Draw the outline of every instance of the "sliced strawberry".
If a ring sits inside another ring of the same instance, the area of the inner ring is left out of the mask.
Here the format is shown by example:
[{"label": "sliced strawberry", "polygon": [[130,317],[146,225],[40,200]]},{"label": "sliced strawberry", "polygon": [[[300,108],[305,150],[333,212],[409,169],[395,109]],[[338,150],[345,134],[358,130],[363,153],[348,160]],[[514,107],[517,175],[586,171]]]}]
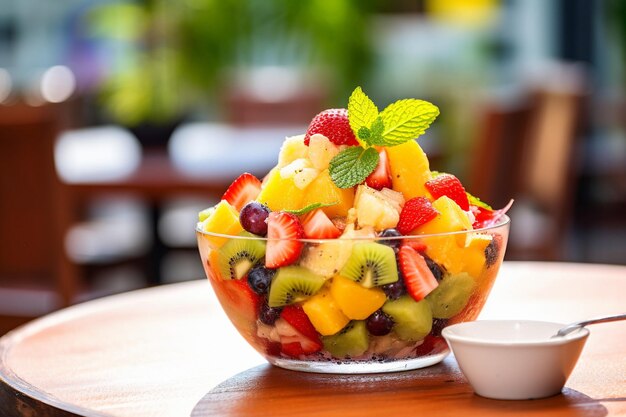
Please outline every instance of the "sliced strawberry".
[{"label": "sliced strawberry", "polygon": [[306,132],[304,140],[305,145],[309,145],[310,137],[315,134],[321,134],[325,136],[332,142],[337,145],[349,145],[354,146],[359,145],[351,128],[348,119],[348,111],[344,108],[339,109],[328,109],[316,115],[312,120]]},{"label": "sliced strawberry", "polygon": [[404,235],[408,235],[417,227],[428,222],[436,217],[438,213],[427,198],[423,197],[416,197],[407,201],[401,211],[398,223],[396,227],[398,231]]},{"label": "sliced strawberry", "polygon": [[338,237],[342,233],[321,209],[317,209],[307,214],[302,221],[305,237],[312,239],[330,239]]},{"label": "sliced strawberry", "polygon": [[366,179],[366,184],[370,187],[379,190],[383,188],[391,188],[392,184],[391,179],[391,174],[389,166],[389,163],[386,151],[383,148],[379,153],[379,160],[378,164],[376,168]]},{"label": "sliced strawberry", "polygon": [[305,237],[303,228],[297,217],[293,214],[285,212],[271,212],[268,217],[267,243],[266,247],[265,266],[269,268],[276,268],[290,264],[296,261],[299,257],[303,248],[304,243],[299,240]]},{"label": "sliced strawberry", "polygon": [[464,211],[469,211],[469,201],[467,195],[463,186],[458,178],[451,174],[444,173],[428,181],[424,184],[426,189],[430,192],[432,196],[435,200],[444,195],[455,201]]},{"label": "sliced strawberry", "polygon": [[243,173],[230,185],[222,197],[222,200],[227,200],[239,212],[243,206],[258,196],[261,190],[261,181],[253,175],[249,173]]},{"label": "sliced strawberry", "polygon": [[281,352],[285,354],[294,358],[296,358],[305,353],[301,345],[298,341],[294,341],[296,342],[283,343],[281,346]]},{"label": "sliced strawberry", "polygon": [[475,218],[473,225],[473,229],[478,229],[487,227],[495,225],[502,217],[511,207],[514,201],[512,198],[507,205],[503,208],[498,210],[490,210],[484,207],[476,206],[472,205],[470,208]]},{"label": "sliced strawberry", "polygon": [[423,299],[438,286],[438,282],[429,268],[424,258],[414,249],[407,245],[403,245],[399,252],[399,264],[404,277],[405,285],[410,296],[417,301],[421,301]]},{"label": "sliced strawberry", "polygon": [[404,243],[405,245],[409,246],[419,253],[423,253],[427,249],[427,245],[421,240],[416,240],[406,239]]},{"label": "sliced strawberry", "polygon": [[283,308],[280,316],[305,337],[314,342],[320,342],[319,335],[301,306],[297,305],[288,305]]}]

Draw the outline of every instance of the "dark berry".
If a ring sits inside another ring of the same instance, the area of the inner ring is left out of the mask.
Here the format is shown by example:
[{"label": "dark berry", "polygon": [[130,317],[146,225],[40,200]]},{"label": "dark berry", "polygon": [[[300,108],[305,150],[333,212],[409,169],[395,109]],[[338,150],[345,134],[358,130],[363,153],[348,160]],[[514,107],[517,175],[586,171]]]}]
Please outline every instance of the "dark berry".
[{"label": "dark berry", "polygon": [[267,220],[270,210],[265,206],[257,202],[253,201],[244,206],[241,210],[239,218],[242,226],[245,230],[256,235],[263,236],[267,235]]},{"label": "dark berry", "polygon": [[[379,243],[392,247],[397,254],[402,243],[402,239],[382,239]],[[384,238],[393,238],[400,237],[403,235],[394,228],[389,228],[382,231],[379,237]]]},{"label": "dark berry", "polygon": [[386,294],[388,299],[392,299],[394,300],[399,298],[406,293],[406,289],[403,278],[399,269],[398,270],[399,278],[396,282],[384,285],[380,287]]},{"label": "dark berry", "polygon": [[261,295],[267,294],[272,280],[276,270],[268,269],[262,266],[257,266],[252,268],[248,274],[248,283],[251,289],[258,294]]},{"label": "dark berry", "polygon": [[373,313],[367,318],[366,325],[368,330],[370,334],[377,336],[383,336],[389,333],[394,325],[394,322],[392,318],[379,309]]},{"label": "dark berry", "polygon": [[494,236],[490,243],[485,249],[485,258],[486,266],[489,267],[496,263],[499,253],[499,240],[498,236]]},{"label": "dark berry", "polygon": [[265,301],[261,306],[259,313],[259,320],[263,323],[269,325],[273,325],[280,316],[282,308],[277,308],[269,307]]},{"label": "dark berry", "polygon": [[433,322],[431,333],[434,336],[441,336],[442,329],[446,327],[448,322],[447,319],[434,319]]},{"label": "dark berry", "polygon": [[426,262],[428,267],[433,274],[437,281],[441,281],[443,277],[445,272],[445,268],[442,266],[438,264],[425,254],[422,254]]}]

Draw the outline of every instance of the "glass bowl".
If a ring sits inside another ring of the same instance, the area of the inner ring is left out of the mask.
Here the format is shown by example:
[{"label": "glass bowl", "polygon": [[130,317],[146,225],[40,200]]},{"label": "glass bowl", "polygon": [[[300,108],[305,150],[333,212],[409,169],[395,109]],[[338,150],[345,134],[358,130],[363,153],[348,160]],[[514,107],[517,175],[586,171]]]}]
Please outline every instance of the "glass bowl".
[{"label": "glass bowl", "polygon": [[[508,238],[510,219],[504,215],[497,224],[482,229],[436,234],[382,238],[360,235],[357,230],[352,236],[321,240],[301,239],[302,252],[296,263],[273,270],[265,293],[249,283],[251,275],[258,278],[259,270],[251,274],[252,262],[232,262],[240,253],[256,251],[261,254],[255,269],[264,270],[262,256],[268,238],[223,235],[195,229],[204,270],[226,314],[244,339],[273,365],[292,370],[328,373],[371,373],[401,371],[430,366],[443,360],[450,352],[440,332],[448,325],[475,320],[483,307],[502,263]],[[422,273],[427,266],[436,282],[436,288],[419,292],[422,284],[412,273],[407,277],[399,259],[401,251],[421,254]],[[360,273],[353,265],[382,265],[383,261],[370,253],[384,253],[386,267],[398,276],[397,281],[382,283],[376,280],[385,274],[378,272],[365,272],[360,282],[354,277]]]}]

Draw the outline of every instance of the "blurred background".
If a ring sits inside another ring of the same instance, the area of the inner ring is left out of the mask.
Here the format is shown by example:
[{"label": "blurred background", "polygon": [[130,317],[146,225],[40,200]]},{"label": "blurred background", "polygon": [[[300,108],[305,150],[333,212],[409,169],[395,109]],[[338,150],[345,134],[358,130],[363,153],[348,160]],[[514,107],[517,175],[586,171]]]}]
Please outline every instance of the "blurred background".
[{"label": "blurred background", "polygon": [[54,0],[0,0],[0,334],[29,319],[80,301],[138,288],[203,277],[193,231],[198,211],[215,203],[232,180],[244,169],[262,177],[275,163],[283,137],[304,132],[312,116],[327,107],[346,107],[348,94],[359,84],[381,108],[401,97],[429,99],[441,108],[441,117],[419,141],[431,159],[431,169],[456,173],[470,192],[499,209],[515,198],[508,259],[591,262],[626,264],[626,2],[619,0],[179,0]]}]

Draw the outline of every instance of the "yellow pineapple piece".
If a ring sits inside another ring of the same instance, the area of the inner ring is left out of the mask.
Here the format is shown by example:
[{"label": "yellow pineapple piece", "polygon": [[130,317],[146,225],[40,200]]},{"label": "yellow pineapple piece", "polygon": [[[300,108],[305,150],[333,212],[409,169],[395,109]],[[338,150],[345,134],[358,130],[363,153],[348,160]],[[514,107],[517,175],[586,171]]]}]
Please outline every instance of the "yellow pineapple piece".
[{"label": "yellow pineapple piece", "polygon": [[328,168],[331,159],[339,153],[339,148],[329,140],[326,136],[319,134],[315,134],[310,137],[308,149],[308,157],[314,167],[320,171]]},{"label": "yellow pineapple piece", "polygon": [[331,296],[344,314],[351,319],[360,320],[364,320],[377,310],[382,307],[386,300],[386,295],[381,289],[375,288],[366,288],[358,283],[338,275],[333,277],[330,289]]},{"label": "yellow pineapple piece", "polygon": [[285,166],[297,159],[304,158],[307,156],[308,151],[308,147],[304,143],[304,135],[297,135],[299,136],[287,137],[283,143],[280,150],[278,160],[278,167],[280,168]]},{"label": "yellow pineapple piece", "polygon": [[[401,206],[397,199],[390,197],[381,191],[369,187],[363,184],[358,186],[355,196],[354,204],[356,211],[357,221],[360,227],[370,226],[378,231],[397,226],[399,219]],[[388,189],[388,192],[395,193],[394,191]],[[401,197],[401,193],[397,193]]]},{"label": "yellow pineapple piece", "polygon": [[[461,231],[472,230],[472,224],[466,213],[453,200],[446,196],[443,196],[433,202],[432,205],[438,212],[437,216],[433,219],[415,229],[411,234],[430,234]],[[457,244],[462,248],[466,245],[466,234],[459,234],[451,237],[457,240]]]},{"label": "yellow pineapple piece", "polygon": [[337,204],[326,207],[321,208],[329,218],[346,216],[349,209],[353,206],[354,198],[354,192],[353,188],[343,189],[338,188],[331,179],[328,169],[324,169],[319,174],[304,191],[303,201],[301,207],[316,203],[320,203],[327,204],[336,202]]},{"label": "yellow pineapple piece", "polygon": [[430,194],[424,186],[424,183],[432,178],[429,166],[428,158],[416,141],[412,140],[400,145],[386,148],[392,180],[392,188],[397,191],[401,192],[406,200],[419,196],[430,197]]},{"label": "yellow pineapple piece", "polygon": [[322,335],[327,336],[335,334],[347,325],[350,320],[340,309],[327,288],[325,288],[302,303],[302,308],[317,331]]},{"label": "yellow pineapple piece", "polygon": [[[218,203],[205,219],[201,223],[201,230],[208,232],[230,235],[237,235],[244,230],[243,229],[239,221],[239,212],[225,200],[223,200],[219,203]],[[206,236],[207,240],[214,245],[214,249],[222,246],[227,240],[227,238],[212,236]]]},{"label": "yellow pineapple piece", "polygon": [[261,203],[267,205],[272,211],[289,210],[296,210],[304,207],[303,202],[306,190],[299,189],[294,182],[293,178],[282,178],[281,174],[279,169],[275,168],[268,175],[268,177],[264,183],[261,191],[256,200]]}]

